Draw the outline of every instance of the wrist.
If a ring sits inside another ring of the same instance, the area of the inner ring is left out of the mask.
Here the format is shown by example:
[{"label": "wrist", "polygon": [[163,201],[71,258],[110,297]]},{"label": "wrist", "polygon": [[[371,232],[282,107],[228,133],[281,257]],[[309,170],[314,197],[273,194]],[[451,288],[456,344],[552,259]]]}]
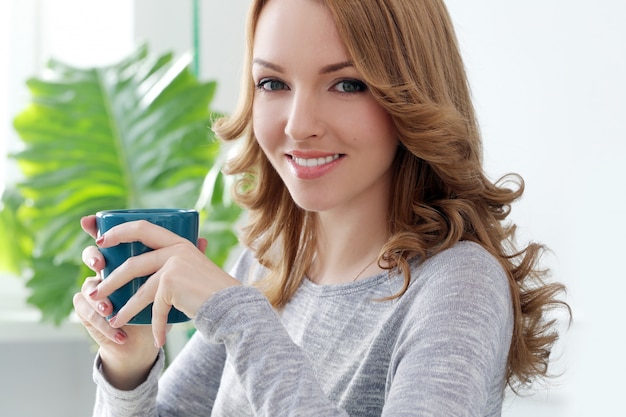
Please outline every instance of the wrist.
[{"label": "wrist", "polygon": [[154,347],[154,351],[146,352],[139,358],[131,357],[128,355],[116,355],[103,349],[98,351],[101,372],[107,381],[115,388],[121,390],[131,390],[136,388],[147,380],[148,376],[152,370],[159,357],[160,349]]}]

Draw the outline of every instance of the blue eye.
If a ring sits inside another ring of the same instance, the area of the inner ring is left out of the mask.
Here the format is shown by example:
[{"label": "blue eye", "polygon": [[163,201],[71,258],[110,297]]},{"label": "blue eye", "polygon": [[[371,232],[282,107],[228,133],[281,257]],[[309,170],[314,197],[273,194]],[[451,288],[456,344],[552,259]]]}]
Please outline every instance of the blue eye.
[{"label": "blue eye", "polygon": [[267,78],[268,79],[263,79],[259,81],[256,87],[261,90],[267,91],[271,91],[282,90],[287,89],[287,88],[286,84],[281,81],[275,79],[271,79]]},{"label": "blue eye", "polygon": [[367,91],[367,86],[364,82],[357,80],[342,80],[334,86],[336,90],[342,93],[355,93]]}]

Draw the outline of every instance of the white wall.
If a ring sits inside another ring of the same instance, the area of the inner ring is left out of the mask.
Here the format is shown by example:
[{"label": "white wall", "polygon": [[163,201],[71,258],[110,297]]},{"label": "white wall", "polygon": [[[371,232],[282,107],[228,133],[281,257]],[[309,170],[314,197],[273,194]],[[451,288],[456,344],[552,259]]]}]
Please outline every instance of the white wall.
[{"label": "white wall", "polygon": [[[534,239],[546,243],[554,252],[545,259],[557,278],[569,286],[568,300],[574,309],[574,324],[558,346],[555,370],[565,372],[550,387],[529,398],[510,398],[505,405],[504,416],[562,417],[613,416],[621,409],[622,383],[620,379],[626,369],[621,353],[625,341],[619,320],[626,275],[617,263],[624,245],[621,240],[626,233],[623,189],[626,178],[626,45],[626,4],[613,0],[598,0],[592,3],[575,0],[531,0],[523,2],[447,0],[467,64],[484,138],[486,170],[495,178],[510,171],[518,172],[526,178],[527,192],[511,215],[520,227],[520,240]],[[211,1],[202,1],[202,28],[201,75],[203,79],[216,79],[219,85],[214,108],[227,112],[233,109],[238,89],[243,42],[243,24],[247,0]],[[149,41],[153,51],[160,52],[172,49],[180,53],[191,49],[190,10],[180,6],[192,4],[168,0],[135,0],[135,39]],[[70,36],[56,44],[76,44]],[[13,4],[27,4],[36,0],[12,0]],[[48,43],[48,52],[62,52]],[[33,35],[25,32],[21,41]],[[26,56],[25,62],[37,60]]]},{"label": "white wall", "polygon": [[569,286],[568,300],[574,309],[574,324],[559,347],[556,369],[565,373],[548,392],[531,399],[516,402],[507,415],[560,416],[614,416],[621,409],[624,384],[621,379],[626,370],[622,352],[625,339],[619,320],[626,286],[626,274],[618,263],[624,248],[623,237],[626,233],[624,185],[626,178],[626,30],[626,3],[612,0],[599,0],[592,3],[578,0],[531,0],[523,2],[501,2],[490,0],[448,0],[447,4],[455,22],[467,64],[484,136],[487,171],[495,177],[512,170],[522,174],[527,181],[527,192],[512,214],[521,227],[520,237],[540,240],[550,246],[554,253],[546,259],[556,278]]}]

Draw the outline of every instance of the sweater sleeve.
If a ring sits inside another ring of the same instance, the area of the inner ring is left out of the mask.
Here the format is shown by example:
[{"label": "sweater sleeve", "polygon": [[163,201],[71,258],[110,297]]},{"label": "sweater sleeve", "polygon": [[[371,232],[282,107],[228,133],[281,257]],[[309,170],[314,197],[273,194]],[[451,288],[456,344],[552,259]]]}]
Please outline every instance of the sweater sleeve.
[{"label": "sweater sleeve", "polygon": [[195,416],[207,416],[211,415],[212,410],[219,386],[225,359],[225,353],[224,346],[208,343],[196,332],[166,370],[160,381],[157,399],[158,404],[159,416],[164,417]]},{"label": "sweater sleeve", "polygon": [[383,412],[384,416],[420,416],[465,417],[501,416],[500,402],[489,398],[490,393],[504,392],[507,359],[512,334],[513,316],[508,283],[505,273],[495,259],[483,251],[474,251],[468,257],[439,258],[428,265],[422,275],[425,282],[412,303],[407,318],[402,324],[389,368],[393,376]]},{"label": "sweater sleeve", "polygon": [[291,339],[266,298],[255,287],[231,287],[216,294],[204,304],[195,320],[197,329],[211,342],[224,344],[228,355],[228,364],[233,367],[246,392],[255,416],[279,416],[318,417],[347,416],[348,414],[338,409],[326,396],[316,378],[315,373],[306,355]]},{"label": "sweater sleeve", "polygon": [[152,416],[169,417],[210,415],[217,392],[224,364],[225,354],[223,346],[207,343],[196,333],[159,379],[164,366],[164,353],[162,349],[146,381],[133,390],[126,391],[116,389],[107,382],[102,373],[100,359],[96,358],[96,365],[94,371],[94,380],[97,386],[94,416],[147,417]]},{"label": "sweater sleeve", "polygon": [[94,417],[107,416],[107,417],[156,416],[156,398],[159,374],[163,368],[164,362],[164,354],[162,349],[155,363],[146,380],[136,388],[132,390],[120,390],[113,387],[105,378],[102,371],[102,364],[99,354],[95,360],[95,364],[93,372],[93,377],[94,381],[97,385],[96,396],[93,414]]}]

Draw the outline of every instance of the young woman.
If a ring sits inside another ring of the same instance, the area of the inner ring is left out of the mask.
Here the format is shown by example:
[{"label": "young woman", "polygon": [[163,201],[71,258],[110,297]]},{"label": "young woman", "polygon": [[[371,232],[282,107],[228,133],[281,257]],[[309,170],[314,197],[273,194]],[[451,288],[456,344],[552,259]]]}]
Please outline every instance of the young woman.
[{"label": "young woman", "polygon": [[[187,241],[148,223],[139,222],[118,226],[96,240],[98,248],[138,240],[155,249],[118,268],[106,281],[90,277],[74,300],[76,312],[100,347],[94,374],[98,389],[94,415],[147,416],[500,416],[505,386],[524,386],[546,375],[550,349],[557,336],[545,314],[550,308],[564,304],[556,298],[563,286],[544,283],[537,262],[543,248],[535,243],[516,250],[512,241],[514,226],[505,222],[511,203],[521,196],[524,186],[519,176],[508,177],[515,190],[490,181],[482,171],[480,138],[453,29],[443,2],[436,0],[254,0],[251,5],[243,92],[237,112],[215,124],[216,133],[225,140],[242,140],[241,153],[228,165],[227,173],[239,176],[236,197],[249,212],[250,222],[242,237],[244,252],[229,275],[202,255],[208,242],[200,238],[198,250]],[[167,312],[173,305],[194,319],[197,332],[161,378]],[[107,296],[132,277],[152,275],[142,290],[108,323],[104,317],[112,311]],[[125,326],[126,321],[150,302],[154,302],[153,326]],[[96,272],[105,264],[96,246],[85,249],[83,259]],[[95,237],[94,216],[82,219],[83,228]]]}]

